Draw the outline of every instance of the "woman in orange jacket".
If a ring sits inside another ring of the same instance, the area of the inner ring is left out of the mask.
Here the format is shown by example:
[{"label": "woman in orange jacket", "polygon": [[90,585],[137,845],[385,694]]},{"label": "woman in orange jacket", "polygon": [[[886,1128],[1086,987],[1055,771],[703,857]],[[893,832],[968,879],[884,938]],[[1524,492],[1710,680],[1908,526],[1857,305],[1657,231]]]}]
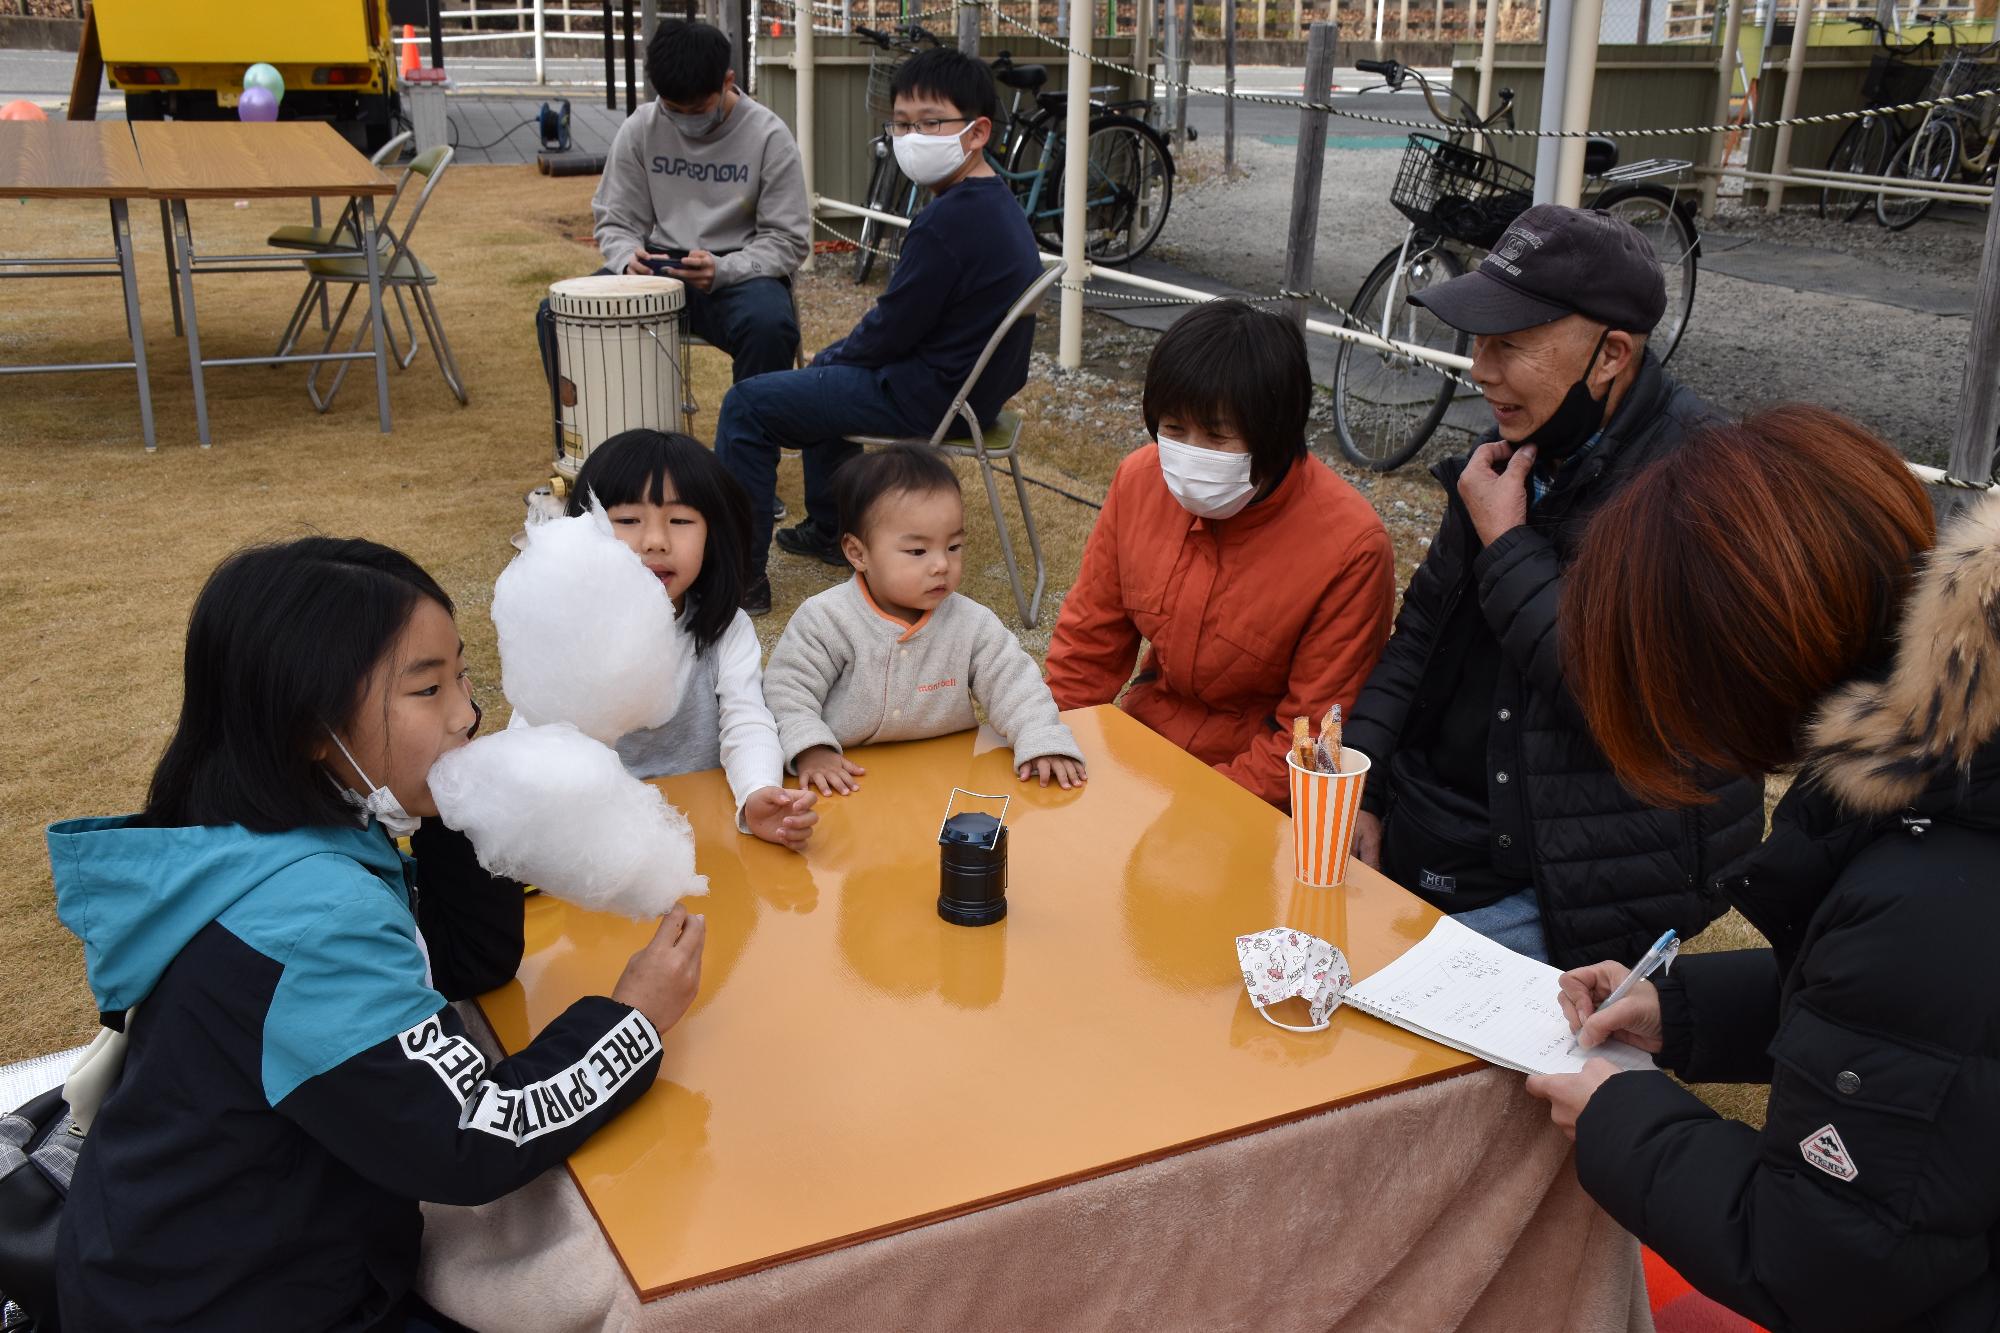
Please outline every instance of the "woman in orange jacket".
[{"label": "woman in orange jacket", "polygon": [[1312,384],[1302,333],[1292,322],[1237,301],[1217,301],[1193,309],[1160,339],[1149,362],[1142,408],[1155,443],[1140,448],[1121,463],[1058,621],[1046,660],[1049,688],[1064,709],[1121,700],[1126,712],[1280,809],[1289,804],[1286,758],[1294,716],[1318,717],[1331,703],[1349,709],[1384,648],[1394,609],[1396,564],[1386,530],[1368,502],[1305,449]]}]

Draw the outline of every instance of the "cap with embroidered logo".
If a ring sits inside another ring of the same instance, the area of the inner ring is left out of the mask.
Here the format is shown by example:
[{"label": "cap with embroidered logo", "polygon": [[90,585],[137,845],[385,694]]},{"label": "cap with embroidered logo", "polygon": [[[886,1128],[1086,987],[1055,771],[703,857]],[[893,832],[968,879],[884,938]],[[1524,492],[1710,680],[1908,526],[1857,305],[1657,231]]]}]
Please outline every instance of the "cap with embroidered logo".
[{"label": "cap with embroidered logo", "polygon": [[1410,302],[1430,310],[1449,326],[1477,336],[1510,333],[1578,314],[1617,330],[1647,335],[1667,309],[1664,276],[1650,243],[1631,223],[1607,213],[1546,204],[1533,206],[1519,216],[1473,271],[1409,297]]}]

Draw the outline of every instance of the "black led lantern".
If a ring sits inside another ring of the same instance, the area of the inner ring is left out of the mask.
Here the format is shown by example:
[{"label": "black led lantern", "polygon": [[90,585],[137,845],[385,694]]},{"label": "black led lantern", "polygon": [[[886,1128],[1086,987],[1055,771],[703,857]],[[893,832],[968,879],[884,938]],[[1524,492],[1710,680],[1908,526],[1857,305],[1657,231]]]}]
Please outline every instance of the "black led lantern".
[{"label": "black led lantern", "polygon": [[1001,816],[974,811],[951,813],[950,805],[940,830],[940,892],[936,909],[942,919],[957,925],[980,926],[996,923],[1006,917],[1008,831],[1004,821],[1006,802],[1003,798]]}]

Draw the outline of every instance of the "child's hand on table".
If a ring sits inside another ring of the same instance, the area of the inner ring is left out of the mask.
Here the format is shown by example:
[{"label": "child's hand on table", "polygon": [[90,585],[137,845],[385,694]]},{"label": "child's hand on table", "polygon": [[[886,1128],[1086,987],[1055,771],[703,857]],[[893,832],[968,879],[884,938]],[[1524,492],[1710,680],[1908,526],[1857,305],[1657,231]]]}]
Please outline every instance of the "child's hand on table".
[{"label": "child's hand on table", "polygon": [[1043,756],[1020,764],[1017,768],[1017,777],[1024,782],[1036,777],[1042,787],[1047,787],[1052,778],[1065,790],[1084,785],[1087,780],[1085,765],[1082,761],[1062,756]]},{"label": "child's hand on table", "polygon": [[859,789],[858,778],[865,774],[865,768],[847,759],[843,754],[829,746],[814,746],[800,753],[793,763],[802,789],[813,787],[823,794],[849,794]]},{"label": "child's hand on table", "polygon": [[819,817],[812,808],[819,794],[806,790],[791,791],[778,787],[766,787],[753,792],[745,802],[744,817],[750,832],[759,839],[797,851],[802,851]]},{"label": "child's hand on table", "polygon": [[704,916],[689,914],[684,906],[678,904],[663,918],[654,938],[630,958],[610,997],[644,1014],[658,1032],[664,1033],[684,1015],[698,992],[706,927]]}]

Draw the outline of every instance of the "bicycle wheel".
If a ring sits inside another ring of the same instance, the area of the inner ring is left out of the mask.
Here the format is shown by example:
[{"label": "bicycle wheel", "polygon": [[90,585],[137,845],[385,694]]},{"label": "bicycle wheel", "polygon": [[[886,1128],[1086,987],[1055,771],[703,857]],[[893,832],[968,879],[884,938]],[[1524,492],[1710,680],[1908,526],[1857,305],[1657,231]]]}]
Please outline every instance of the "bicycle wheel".
[{"label": "bicycle wheel", "polygon": [[1088,142],[1089,166],[1087,176],[1086,247],[1092,261],[1112,265],[1126,263],[1144,253],[1161,233],[1171,204],[1173,176],[1172,160],[1154,133],[1141,122],[1122,116],[1105,116],[1092,121]]},{"label": "bicycle wheel", "polygon": [[[1434,363],[1341,339],[1333,377],[1335,420],[1341,453],[1360,467],[1386,472],[1403,465],[1423,447],[1437,427],[1460,387],[1458,381]],[[1465,356],[1471,337],[1448,326],[1424,308],[1407,304],[1407,295],[1448,281],[1464,272],[1460,260],[1448,250],[1415,248],[1406,258],[1401,247],[1384,256],[1362,286],[1351,307],[1346,325],[1400,342]]]},{"label": "bicycle wheel", "polygon": [[[1951,117],[1933,114],[1916,132],[1897,149],[1884,173],[1887,177],[1921,183],[1945,183],[1955,176],[1958,167],[1959,137],[1955,122]],[[1882,225],[1892,230],[1902,230],[1912,225],[1929,211],[1934,201],[1930,199],[1878,194],[1875,201],[1876,217]]]},{"label": "bicycle wheel", "polygon": [[[868,186],[862,200],[867,208],[887,212],[891,203],[895,170],[893,162],[882,150],[878,142],[870,146],[875,155]],[[872,218],[863,218],[861,224],[853,271],[855,285],[865,284],[873,270],[885,225]]]},{"label": "bicycle wheel", "polygon": [[1675,194],[1665,187],[1641,184],[1608,190],[1593,201],[1591,208],[1615,215],[1632,224],[1648,241],[1663,272],[1668,300],[1666,309],[1648,343],[1663,364],[1671,358],[1687,327],[1695,295],[1699,240],[1689,212],[1679,207]]},{"label": "bicycle wheel", "polygon": [[[1896,148],[1894,123],[1887,116],[1869,116],[1850,125],[1836,144],[1824,167],[1827,172],[1865,176],[1882,176],[1885,172]],[[1845,221],[1851,221],[1869,207],[1869,197],[1865,192],[1827,187],[1821,190],[1818,208],[1819,217],[1839,216]]]}]

